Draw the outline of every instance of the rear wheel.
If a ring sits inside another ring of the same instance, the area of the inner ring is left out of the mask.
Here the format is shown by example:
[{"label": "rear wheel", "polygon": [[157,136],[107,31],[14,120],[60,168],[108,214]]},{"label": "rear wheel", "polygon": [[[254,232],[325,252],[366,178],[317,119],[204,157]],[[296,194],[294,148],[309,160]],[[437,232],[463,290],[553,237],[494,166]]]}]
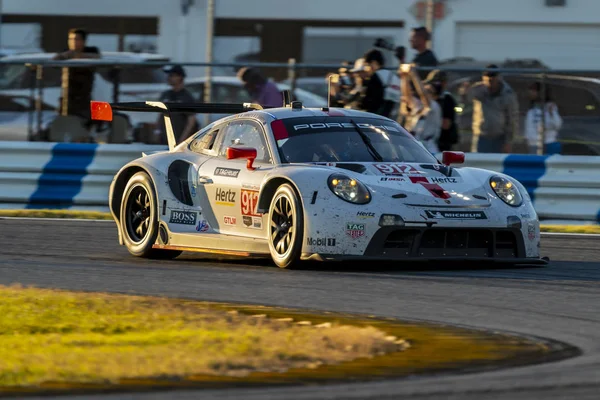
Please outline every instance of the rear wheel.
[{"label": "rear wheel", "polygon": [[152,247],[156,240],[158,232],[157,202],[152,183],[147,173],[143,172],[139,172],[131,177],[127,184],[123,193],[120,214],[120,221],[122,229],[124,243],[130,253],[136,256],[146,258],[171,259],[176,257],[183,252],[179,251],[154,249]]},{"label": "rear wheel", "polygon": [[303,213],[301,203],[294,189],[288,184],[284,184],[279,187],[271,201],[269,212],[269,245],[271,256],[276,265],[282,268],[286,268],[297,267],[300,261],[304,227]]}]

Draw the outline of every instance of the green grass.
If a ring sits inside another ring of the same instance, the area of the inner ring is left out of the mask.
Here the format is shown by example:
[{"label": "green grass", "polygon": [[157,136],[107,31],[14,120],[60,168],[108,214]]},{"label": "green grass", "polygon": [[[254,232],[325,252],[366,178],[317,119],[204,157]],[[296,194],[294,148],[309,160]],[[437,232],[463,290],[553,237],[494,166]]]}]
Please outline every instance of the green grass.
[{"label": "green grass", "polygon": [[244,376],[252,372],[281,372],[293,368],[308,368],[323,364],[332,364],[398,351],[404,348],[401,344],[389,339],[383,331],[370,326],[362,327],[334,324],[326,328],[300,325],[268,318],[255,317],[214,307],[207,303],[183,302],[171,299],[96,293],[81,293],[13,286],[0,286],[0,388],[5,387],[38,385],[47,382],[90,383],[118,383],[120,379],[151,378],[166,379],[197,374],[212,376]]},{"label": "green grass", "polygon": [[72,219],[89,219],[112,220],[112,214],[105,212],[87,211],[65,210],[43,209],[35,210],[31,210],[0,210],[0,217],[15,217],[38,218],[49,218]]},{"label": "green grass", "polygon": [[540,228],[542,232],[568,233],[594,234],[600,234],[600,225],[546,225],[542,224]]}]

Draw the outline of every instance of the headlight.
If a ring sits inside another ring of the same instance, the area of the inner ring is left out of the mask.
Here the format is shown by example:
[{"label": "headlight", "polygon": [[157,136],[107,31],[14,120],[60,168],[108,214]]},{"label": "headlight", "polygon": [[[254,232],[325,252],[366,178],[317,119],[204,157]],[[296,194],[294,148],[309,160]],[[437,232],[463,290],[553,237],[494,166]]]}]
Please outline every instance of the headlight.
[{"label": "headlight", "polygon": [[506,178],[498,176],[494,176],[490,178],[490,186],[498,196],[501,199],[507,204],[514,207],[517,207],[523,204],[523,199],[517,187],[517,185],[510,180]]},{"label": "headlight", "polygon": [[356,204],[365,204],[370,202],[371,196],[369,191],[364,184],[359,181],[342,174],[333,174],[328,179],[328,185],[332,192],[345,201]]}]

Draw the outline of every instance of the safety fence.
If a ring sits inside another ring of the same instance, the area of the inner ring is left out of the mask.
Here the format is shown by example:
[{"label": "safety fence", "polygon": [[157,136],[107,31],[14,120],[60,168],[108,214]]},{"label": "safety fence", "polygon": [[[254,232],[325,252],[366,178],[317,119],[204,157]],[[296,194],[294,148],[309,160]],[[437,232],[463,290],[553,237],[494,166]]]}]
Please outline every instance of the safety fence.
[{"label": "safety fence", "polygon": [[[165,57],[162,61],[132,61],[123,55],[116,54],[99,60],[79,60],[59,61],[36,57],[11,59],[7,56],[0,61],[0,75],[7,77],[0,84],[0,111],[9,111],[16,116],[6,128],[0,120],[0,140],[63,141],[63,135],[52,135],[53,127],[60,133],[64,131],[63,127],[54,125],[61,96],[62,67],[92,67],[96,70],[93,96],[95,100],[122,101],[158,100],[161,93],[169,88],[162,67],[173,62]],[[542,99],[548,95],[555,103],[562,120],[557,139],[562,145],[561,155],[600,155],[600,136],[597,129],[600,124],[600,70],[552,70],[538,62],[526,62],[522,60],[505,60],[498,69],[516,95],[519,105],[519,118],[520,132],[524,136],[526,115],[532,109],[529,88],[531,84],[540,84]],[[277,82],[280,90],[290,90],[294,99],[303,101],[308,108],[327,105],[330,83],[325,77],[335,74],[347,74],[346,64],[307,64],[289,58],[288,62],[270,63],[251,62],[247,63],[221,63],[189,62],[179,63],[189,71],[184,85],[199,102],[250,102],[250,97],[235,74],[241,67],[248,66],[258,68],[264,76]],[[447,73],[447,90],[457,99],[456,114],[461,137],[459,149],[471,151],[473,104],[461,96],[461,92],[481,79],[484,64],[471,59],[443,60],[439,68]],[[131,137],[133,142],[152,143],[151,122],[134,113],[128,115],[130,126],[125,134],[109,135],[108,143],[127,143]],[[386,53],[388,69],[397,70],[397,62],[391,54]],[[208,124],[213,116],[206,115],[198,120],[201,125]],[[525,144],[515,151],[530,153],[529,145]],[[430,71],[431,67],[416,68],[424,74]],[[545,115],[541,115],[541,123],[545,126]],[[545,130],[540,128],[540,135],[545,135]]]},{"label": "safety fence", "polygon": [[[123,165],[149,151],[164,150],[167,146],[134,145],[9,142],[0,142],[0,208],[55,209],[72,209],[108,211],[108,190],[114,175]],[[552,156],[467,153],[465,166],[487,169],[507,174],[520,181],[528,190],[540,219],[589,221],[600,223],[600,156]]]}]

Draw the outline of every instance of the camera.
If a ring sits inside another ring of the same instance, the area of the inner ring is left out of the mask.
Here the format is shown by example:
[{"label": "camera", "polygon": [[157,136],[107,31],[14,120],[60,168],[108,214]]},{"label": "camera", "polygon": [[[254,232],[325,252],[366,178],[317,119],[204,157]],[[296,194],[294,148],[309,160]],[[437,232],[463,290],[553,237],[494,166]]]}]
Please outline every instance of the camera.
[{"label": "camera", "polygon": [[393,43],[391,43],[386,40],[382,38],[377,38],[374,43],[374,47],[383,49],[394,52],[395,57],[402,63],[404,62],[405,54],[406,50],[404,46],[399,46],[395,47]]}]

